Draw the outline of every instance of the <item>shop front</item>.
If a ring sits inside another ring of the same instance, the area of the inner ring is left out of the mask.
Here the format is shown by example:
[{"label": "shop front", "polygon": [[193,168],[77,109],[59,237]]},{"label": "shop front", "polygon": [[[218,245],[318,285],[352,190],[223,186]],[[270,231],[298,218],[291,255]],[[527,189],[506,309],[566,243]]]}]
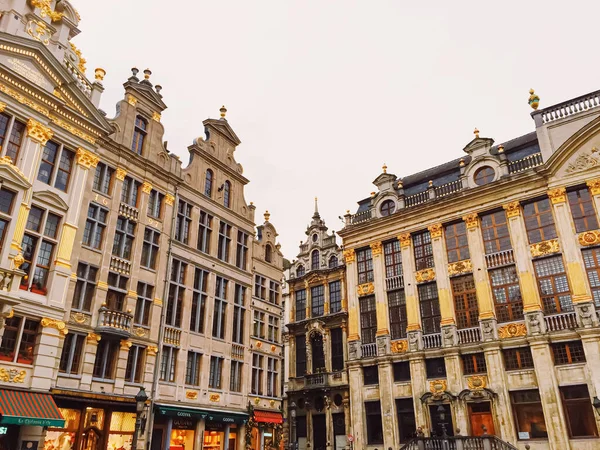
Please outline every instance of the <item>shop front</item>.
[{"label": "shop front", "polygon": [[272,411],[266,411],[251,409],[251,418],[246,431],[246,445],[253,450],[283,450],[283,418],[281,413]]},{"label": "shop front", "polygon": [[249,415],[240,412],[214,411],[207,410],[157,405],[152,437],[152,445],[151,450],[237,450],[240,442],[240,435]]}]

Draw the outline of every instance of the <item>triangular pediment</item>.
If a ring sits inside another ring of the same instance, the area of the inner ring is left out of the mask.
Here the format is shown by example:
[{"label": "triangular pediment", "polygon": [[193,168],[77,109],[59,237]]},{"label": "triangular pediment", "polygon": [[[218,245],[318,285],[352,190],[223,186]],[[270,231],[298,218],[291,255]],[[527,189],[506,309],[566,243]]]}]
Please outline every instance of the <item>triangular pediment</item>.
[{"label": "triangular pediment", "polygon": [[23,173],[16,167],[11,163],[9,158],[0,158],[0,180],[3,186],[25,189],[29,189],[31,185],[28,181]]},{"label": "triangular pediment", "polygon": [[211,128],[217,131],[236,146],[242,143],[228,123],[226,119],[207,119],[203,121],[203,125],[208,128]]},{"label": "triangular pediment", "polygon": [[162,112],[168,107],[163,101],[161,95],[155,91],[155,89],[151,83],[147,80],[143,80],[138,82],[136,77],[132,77],[123,85],[127,93],[133,92],[134,97],[145,100],[146,103],[150,103],[153,107],[153,109]]},{"label": "triangular pediment", "polygon": [[464,152],[471,155],[475,158],[484,154],[488,154],[493,145],[494,140],[490,138],[484,138],[476,137],[466,145],[463,149]]},{"label": "triangular pediment", "polygon": [[38,201],[47,205],[66,212],[69,207],[67,203],[58,195],[48,190],[44,191],[35,191],[32,197],[34,201]]}]

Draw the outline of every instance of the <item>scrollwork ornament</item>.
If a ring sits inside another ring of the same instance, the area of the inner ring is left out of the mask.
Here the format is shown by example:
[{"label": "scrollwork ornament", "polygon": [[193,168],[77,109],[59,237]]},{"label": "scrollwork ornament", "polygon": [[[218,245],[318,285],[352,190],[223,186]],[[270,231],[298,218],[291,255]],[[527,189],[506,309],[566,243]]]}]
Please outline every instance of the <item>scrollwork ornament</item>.
[{"label": "scrollwork ornament", "polygon": [[430,233],[431,238],[441,238],[443,233],[443,227],[441,223],[437,223],[429,226],[428,229]]},{"label": "scrollwork ornament", "polygon": [[49,128],[45,126],[33,119],[29,119],[27,123],[27,134],[30,138],[36,142],[40,143],[41,145],[45,145],[49,139],[51,139],[53,135],[53,131]]},{"label": "scrollwork ornament", "polygon": [[507,217],[509,218],[513,217],[517,217],[521,215],[521,206],[519,202],[518,201],[514,201],[507,204],[503,205],[503,208],[506,212]]},{"label": "scrollwork ornament", "polygon": [[465,216],[463,218],[467,228],[470,229],[477,228],[479,225],[479,216],[477,213],[473,213]]},{"label": "scrollwork ornament", "polygon": [[512,323],[498,328],[498,335],[500,339],[519,337],[526,336],[527,332],[526,325],[522,323]]},{"label": "scrollwork ornament", "polygon": [[588,231],[578,234],[578,240],[581,246],[586,246],[600,244],[600,230],[594,230],[592,231]]},{"label": "scrollwork ornament", "polygon": [[405,248],[410,246],[411,242],[411,237],[410,233],[403,233],[405,234],[400,234],[398,237],[399,240],[402,248]]},{"label": "scrollwork ornament", "polygon": [[80,147],[77,149],[76,156],[77,163],[85,169],[94,168],[96,167],[100,160],[98,156],[87,150]]},{"label": "scrollwork ornament", "polygon": [[547,256],[545,255],[556,253],[560,251],[560,247],[558,239],[552,239],[530,245],[530,250],[532,257]]},{"label": "scrollwork ornament", "polygon": [[344,251],[343,253],[345,260],[346,263],[350,263],[355,261],[355,250],[353,249],[349,249]]}]

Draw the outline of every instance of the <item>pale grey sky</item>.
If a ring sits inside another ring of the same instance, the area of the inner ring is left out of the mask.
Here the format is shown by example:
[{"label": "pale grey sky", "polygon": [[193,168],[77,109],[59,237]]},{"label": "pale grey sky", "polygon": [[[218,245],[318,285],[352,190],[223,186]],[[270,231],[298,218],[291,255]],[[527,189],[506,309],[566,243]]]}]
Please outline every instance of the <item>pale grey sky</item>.
[{"label": "pale grey sky", "polygon": [[246,190],[246,199],[257,204],[257,220],[267,208],[287,258],[294,259],[313,210],[313,198],[318,195],[320,210],[330,229],[338,230],[343,226],[337,217],[349,209],[355,211],[357,201],[368,196],[384,162],[399,178],[461,156],[463,147],[472,139],[474,127],[498,142],[535,130],[527,101],[529,88],[534,87],[544,107],[600,88],[600,79],[597,48],[598,34],[593,17],[600,16],[600,2],[519,1],[487,2],[344,0],[267,0],[207,1],[111,0],[97,1],[71,0],[82,16],[81,34],[73,40],[86,57],[89,78],[97,66],[107,70],[101,107],[112,117],[131,67],[152,69],[151,82],[163,85],[163,99],[170,108],[162,115],[170,150],[187,160],[187,146],[203,132],[202,119],[218,116],[222,103],[228,108],[227,119],[243,142],[235,155],[251,182]]}]

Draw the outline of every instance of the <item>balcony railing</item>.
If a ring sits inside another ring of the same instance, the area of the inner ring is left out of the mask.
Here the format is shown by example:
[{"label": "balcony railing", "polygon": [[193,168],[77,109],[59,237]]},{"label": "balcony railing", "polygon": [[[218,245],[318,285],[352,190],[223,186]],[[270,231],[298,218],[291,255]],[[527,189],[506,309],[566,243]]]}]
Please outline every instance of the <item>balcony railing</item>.
[{"label": "balcony railing", "polygon": [[119,206],[119,215],[123,216],[129,219],[137,222],[139,219],[139,210],[136,208],[132,206],[125,203],[121,202]]},{"label": "balcony railing", "polygon": [[519,160],[513,161],[508,163],[508,169],[510,174],[517,173],[539,166],[543,164],[543,161],[541,153],[536,153],[525,157]]},{"label": "balcony railing", "polygon": [[487,268],[492,268],[505,265],[512,264],[514,263],[514,253],[512,249],[511,249],[501,251],[493,253],[487,254],[486,253],[485,258]]},{"label": "balcony railing", "polygon": [[422,336],[423,342],[423,346],[425,349],[429,349],[442,347],[442,340],[441,333],[437,333],[433,334],[426,334]]},{"label": "balcony railing", "polygon": [[112,334],[124,337],[130,337],[132,329],[133,315],[130,313],[117,310],[113,310],[103,306],[99,310],[98,321],[96,331],[103,333]]},{"label": "balcony railing", "polygon": [[362,344],[361,349],[363,359],[364,358],[377,356],[377,350],[376,343],[371,343],[367,344]]},{"label": "balcony railing", "polygon": [[404,281],[402,273],[401,275],[394,276],[392,277],[386,278],[386,290],[390,290],[399,289],[404,287]]},{"label": "balcony railing", "polygon": [[243,345],[232,343],[231,354],[232,359],[241,360],[245,359],[244,358],[245,349]]},{"label": "balcony railing", "polygon": [[355,224],[363,222],[371,219],[371,209],[354,214],[351,218],[351,224]]},{"label": "balcony railing", "polygon": [[[535,117],[541,115],[541,121],[544,124],[571,116],[600,106],[600,91],[597,91],[578,97],[544,109],[537,113],[531,114]],[[536,126],[538,121],[536,119]]]},{"label": "balcony railing", "polygon": [[164,335],[163,339],[164,343],[169,345],[180,346],[180,343],[182,330],[174,327],[166,326],[164,330]]},{"label": "balcony railing", "polygon": [[481,341],[481,331],[479,327],[472,327],[474,328],[457,329],[458,340],[459,344],[463,344],[476,343]]},{"label": "balcony railing", "polygon": [[127,260],[120,258],[116,256],[111,256],[110,263],[110,270],[126,275],[130,275],[131,269],[131,262]]},{"label": "balcony railing", "polygon": [[442,197],[462,190],[462,182],[460,179],[442,185],[434,188],[435,190],[436,197]]},{"label": "balcony railing", "polygon": [[325,373],[318,373],[314,374],[306,375],[306,385],[309,386],[321,386],[325,385],[327,378]]},{"label": "balcony railing", "polygon": [[427,202],[429,199],[429,193],[426,191],[420,193],[414,194],[406,197],[405,199],[405,203],[406,207],[416,206],[417,205]]},{"label": "balcony railing", "polygon": [[573,329],[577,328],[576,312],[567,312],[563,313],[545,316],[544,317],[546,328],[548,332]]}]

